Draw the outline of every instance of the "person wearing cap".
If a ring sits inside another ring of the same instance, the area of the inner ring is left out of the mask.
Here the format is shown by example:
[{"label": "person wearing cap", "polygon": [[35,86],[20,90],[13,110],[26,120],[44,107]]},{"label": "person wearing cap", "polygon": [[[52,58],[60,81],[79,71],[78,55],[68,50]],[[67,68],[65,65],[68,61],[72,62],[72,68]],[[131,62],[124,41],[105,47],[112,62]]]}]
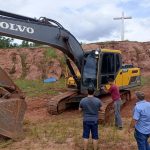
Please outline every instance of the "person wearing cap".
[{"label": "person wearing cap", "polygon": [[110,88],[108,89],[105,87],[100,88],[106,92],[106,93],[108,92],[110,93],[114,104],[115,118],[115,126],[120,130],[123,128],[121,116],[120,110],[122,102],[121,99],[119,89],[119,87],[115,84],[113,79],[111,78],[108,79],[108,83],[110,86]]},{"label": "person wearing cap", "polygon": [[148,138],[150,137],[150,102],[149,102],[145,100],[145,96],[143,92],[138,91],[138,92],[135,93],[137,100],[136,104],[133,111],[133,117],[129,128],[128,131],[130,133],[132,128],[135,128],[134,135],[135,138],[137,142],[138,148],[138,150],[150,150],[150,146],[148,142]]},{"label": "person wearing cap", "polygon": [[102,105],[101,100],[95,97],[94,96],[94,89],[92,88],[88,88],[88,96],[84,98],[80,101],[79,107],[79,111],[82,111],[83,113],[83,140],[84,150],[87,150],[88,146],[88,142],[90,133],[90,131],[92,136],[93,142],[93,146],[94,150],[97,150],[98,148],[98,117],[99,119],[98,114],[99,114],[98,111],[100,111]]}]

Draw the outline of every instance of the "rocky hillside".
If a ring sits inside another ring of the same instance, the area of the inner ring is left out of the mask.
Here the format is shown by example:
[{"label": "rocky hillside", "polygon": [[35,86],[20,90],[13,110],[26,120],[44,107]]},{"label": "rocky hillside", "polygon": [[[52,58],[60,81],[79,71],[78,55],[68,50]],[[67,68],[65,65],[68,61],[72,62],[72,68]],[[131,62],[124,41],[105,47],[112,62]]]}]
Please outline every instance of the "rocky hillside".
[{"label": "rocky hillside", "polygon": [[[50,77],[54,77],[58,78],[61,76],[62,72],[63,58],[63,54],[57,50],[55,49],[49,48],[45,47],[47,48],[27,48],[7,49],[0,49],[0,66],[9,74],[11,78],[15,79],[20,78],[24,78],[29,80],[42,79]],[[60,55],[62,55],[61,59],[57,57]]]},{"label": "rocky hillside", "polygon": [[120,50],[122,51],[123,62],[126,63],[133,64],[133,65],[141,68],[142,70],[142,72],[149,72],[150,70],[150,42],[134,42],[125,41],[121,42],[102,42],[98,43],[90,44],[83,45],[83,48],[86,50],[100,48],[98,49],[105,48]]},{"label": "rocky hillside", "polygon": [[[0,49],[0,66],[13,78],[23,78],[31,80],[48,78],[49,77],[54,77],[58,79],[63,73],[64,75],[65,66],[63,54],[58,50],[50,47],[42,47],[38,48],[28,48],[6,49]],[[133,42],[125,41],[123,42],[105,42],[89,44],[83,45],[83,48],[85,51],[100,48],[98,49],[105,48],[114,49],[118,49],[122,51],[122,54],[124,63],[128,63],[141,68],[144,73],[145,73],[150,71],[150,42]]]}]

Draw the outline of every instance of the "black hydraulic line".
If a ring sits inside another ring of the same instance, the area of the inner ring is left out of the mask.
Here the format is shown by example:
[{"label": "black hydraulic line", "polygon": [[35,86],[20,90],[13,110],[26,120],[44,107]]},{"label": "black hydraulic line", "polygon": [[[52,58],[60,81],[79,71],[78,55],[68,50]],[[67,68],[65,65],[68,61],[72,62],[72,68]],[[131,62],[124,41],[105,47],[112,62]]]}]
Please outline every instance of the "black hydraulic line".
[{"label": "black hydraulic line", "polygon": [[76,83],[78,90],[80,86],[80,83],[78,77],[77,77],[71,64],[69,59],[67,58],[66,57],[66,62],[69,69]]}]

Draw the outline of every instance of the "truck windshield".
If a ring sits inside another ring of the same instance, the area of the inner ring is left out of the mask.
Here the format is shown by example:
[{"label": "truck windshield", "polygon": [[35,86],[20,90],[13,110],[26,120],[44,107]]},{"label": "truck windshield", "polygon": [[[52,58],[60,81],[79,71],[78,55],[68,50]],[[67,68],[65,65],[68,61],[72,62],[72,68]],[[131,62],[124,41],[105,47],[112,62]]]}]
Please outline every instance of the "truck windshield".
[{"label": "truck windshield", "polygon": [[92,86],[96,88],[97,82],[96,83],[97,75],[97,60],[94,52],[91,52],[91,53],[87,55],[84,61],[83,76],[83,86],[87,87]]}]

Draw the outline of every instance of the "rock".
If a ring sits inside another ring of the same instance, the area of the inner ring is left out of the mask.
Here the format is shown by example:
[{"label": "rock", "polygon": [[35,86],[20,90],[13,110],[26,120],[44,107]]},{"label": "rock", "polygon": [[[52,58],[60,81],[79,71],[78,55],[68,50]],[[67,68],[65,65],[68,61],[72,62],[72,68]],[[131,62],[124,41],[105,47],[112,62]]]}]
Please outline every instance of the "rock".
[{"label": "rock", "polygon": [[[52,58],[46,59],[45,53],[46,49],[47,48],[23,48],[17,49],[0,49],[0,58],[1,56],[0,63],[1,67],[14,79],[23,78],[30,80],[34,80],[39,79],[41,80],[45,77],[54,77],[58,80],[60,77],[62,73],[62,69],[60,63],[57,59],[50,59]],[[60,51],[59,53],[57,49],[56,52],[56,53],[61,56],[62,54]],[[51,70],[51,74],[50,72]]]},{"label": "rock", "polygon": [[44,53],[44,51],[46,50],[42,49],[38,48],[40,49],[27,49],[24,51],[24,55],[26,55],[25,64],[26,68],[25,66],[26,72],[26,76],[25,78],[29,80],[42,79],[44,75],[44,72],[46,63],[44,59],[45,58]]},{"label": "rock", "polygon": [[0,53],[0,58],[1,56],[0,63],[1,67],[9,74],[10,74],[12,78],[20,78],[22,74],[22,69],[21,58],[18,52],[16,51],[10,50],[12,49],[8,49],[2,50],[1,48]]},{"label": "rock", "polygon": [[41,79],[42,75],[42,71],[37,67],[39,66],[37,66],[34,64],[30,66],[26,77],[24,78],[30,80]]},{"label": "rock", "polygon": [[49,78],[53,77],[57,79],[57,80],[61,77],[62,69],[59,61],[55,59],[52,59],[49,63],[48,61],[48,66],[46,72],[46,77]]}]

